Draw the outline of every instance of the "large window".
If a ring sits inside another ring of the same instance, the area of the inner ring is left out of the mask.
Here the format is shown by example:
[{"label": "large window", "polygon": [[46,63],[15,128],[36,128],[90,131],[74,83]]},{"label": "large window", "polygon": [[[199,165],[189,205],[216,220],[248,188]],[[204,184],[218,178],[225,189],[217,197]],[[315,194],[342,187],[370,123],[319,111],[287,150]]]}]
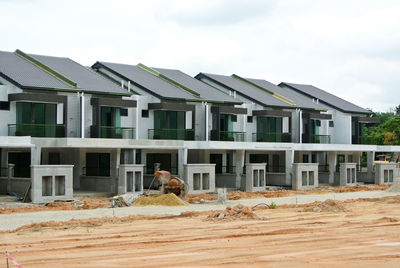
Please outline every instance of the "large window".
[{"label": "large window", "polygon": [[108,153],[87,153],[86,156],[86,176],[102,176],[109,177],[110,175],[110,154]]},{"label": "large window", "polygon": [[38,137],[55,137],[57,129],[56,125],[57,119],[57,104],[44,103],[18,102],[16,102],[16,122],[17,126],[16,131],[16,135],[28,135]]},{"label": "large window", "polygon": [[185,112],[183,111],[171,111],[159,110],[155,110],[154,113],[154,128],[157,129],[185,129]]},{"label": "large window", "polygon": [[257,117],[257,132],[260,133],[282,133],[282,118],[280,117]]},{"label": "large window", "polygon": [[31,158],[31,153],[29,152],[9,152],[8,155],[8,163],[10,164],[14,164],[14,177],[30,178],[31,176],[30,168]]},{"label": "large window", "polygon": [[233,116],[235,115],[225,114],[220,114],[220,131],[233,131]]}]

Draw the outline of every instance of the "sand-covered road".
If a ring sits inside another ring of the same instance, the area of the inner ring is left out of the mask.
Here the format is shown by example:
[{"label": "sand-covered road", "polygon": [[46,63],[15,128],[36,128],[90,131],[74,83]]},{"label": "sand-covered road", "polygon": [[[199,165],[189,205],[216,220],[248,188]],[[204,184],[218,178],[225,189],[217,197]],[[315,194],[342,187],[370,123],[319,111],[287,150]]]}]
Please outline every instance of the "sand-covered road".
[{"label": "sand-covered road", "polygon": [[[147,216],[130,220],[124,223],[86,222],[79,225],[68,225],[46,228],[33,227],[19,232],[0,233],[0,251],[8,251],[24,267],[189,267],[352,267],[400,267],[400,197],[387,197],[383,200],[350,202],[342,204],[347,211],[335,212],[314,212],[312,208],[292,208],[262,209],[254,211],[258,216],[267,217],[263,220],[248,220],[238,219],[229,221],[207,220],[208,212],[197,212],[191,218],[189,213],[184,217],[169,216],[164,218],[151,219]],[[5,268],[5,258],[0,258],[0,266]]]}]

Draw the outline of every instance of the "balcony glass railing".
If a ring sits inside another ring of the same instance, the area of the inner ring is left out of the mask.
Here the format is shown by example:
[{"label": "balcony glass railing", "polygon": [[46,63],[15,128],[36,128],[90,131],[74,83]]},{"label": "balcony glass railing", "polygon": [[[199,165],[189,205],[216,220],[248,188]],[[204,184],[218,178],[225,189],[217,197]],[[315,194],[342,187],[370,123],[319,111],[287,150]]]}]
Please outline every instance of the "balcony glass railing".
[{"label": "balcony glass railing", "polygon": [[8,136],[21,136],[42,137],[65,137],[65,125],[59,124],[9,124],[8,127]]},{"label": "balcony glass railing", "polygon": [[226,131],[225,131],[220,131],[220,141],[236,141],[243,142],[245,139],[245,132]]},{"label": "balcony glass railing", "polygon": [[174,140],[194,140],[194,130],[192,129],[149,129],[148,132],[148,138],[151,139],[155,139]]},{"label": "balcony glass railing", "polygon": [[315,143],[326,144],[330,144],[330,135],[311,135],[310,139],[310,143]]},{"label": "balcony glass railing", "polygon": [[135,137],[135,128],[123,127],[104,126],[100,126],[100,138],[105,138],[124,139],[134,139]]},{"label": "balcony glass railing", "polygon": [[257,132],[252,134],[252,141],[255,142],[291,142],[291,134],[289,133],[274,133],[270,132],[270,133]]}]

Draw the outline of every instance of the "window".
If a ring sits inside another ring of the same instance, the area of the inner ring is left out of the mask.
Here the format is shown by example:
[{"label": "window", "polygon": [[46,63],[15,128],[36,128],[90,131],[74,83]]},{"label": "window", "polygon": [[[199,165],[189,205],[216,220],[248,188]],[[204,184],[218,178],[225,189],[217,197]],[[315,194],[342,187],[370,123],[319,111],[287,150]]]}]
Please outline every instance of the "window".
[{"label": "window", "polygon": [[185,112],[183,111],[173,111],[158,110],[154,111],[154,128],[157,129],[185,129]]},{"label": "window", "polygon": [[231,115],[232,121],[233,122],[237,122],[237,115]]},{"label": "window", "polygon": [[31,156],[30,152],[9,152],[8,155],[8,163],[10,164],[14,164],[14,177],[30,178],[31,173],[30,170]]},{"label": "window", "polygon": [[17,136],[25,135],[29,136],[40,137],[55,137],[57,129],[56,127],[57,115],[57,104],[44,103],[16,102],[16,122],[17,126],[15,134]]},{"label": "window", "polygon": [[128,116],[128,109],[124,108],[121,108],[120,111],[120,116]]},{"label": "window", "polygon": [[177,172],[176,168],[171,167],[171,154],[167,153],[149,153],[147,154],[146,155],[146,174],[153,174],[155,171],[154,166],[155,162],[160,164],[160,170],[164,170],[172,172],[170,173],[172,174],[176,174]]},{"label": "window", "polygon": [[109,177],[110,175],[110,154],[108,153],[87,153],[86,156],[86,176],[102,176]]},{"label": "window", "polygon": [[334,121],[329,121],[329,127],[334,127]]},{"label": "window", "polygon": [[141,111],[142,117],[143,118],[148,118],[149,116],[149,110],[142,109]]},{"label": "window", "polygon": [[10,103],[7,101],[0,101],[0,110],[10,110]]},{"label": "window", "polygon": [[316,126],[319,127],[321,126],[321,121],[320,120],[316,120]]},{"label": "window", "polygon": [[248,123],[252,123],[253,121],[253,116],[247,116],[247,121]]}]

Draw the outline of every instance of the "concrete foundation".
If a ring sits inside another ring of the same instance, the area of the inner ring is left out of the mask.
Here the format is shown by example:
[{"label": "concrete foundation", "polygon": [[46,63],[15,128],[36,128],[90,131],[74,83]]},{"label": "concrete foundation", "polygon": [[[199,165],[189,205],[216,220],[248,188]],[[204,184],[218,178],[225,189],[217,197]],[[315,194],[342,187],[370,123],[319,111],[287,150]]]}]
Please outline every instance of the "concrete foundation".
[{"label": "concrete foundation", "polygon": [[184,167],[184,180],[188,185],[188,193],[204,193],[215,192],[215,164],[185,164]]},{"label": "concrete foundation", "polygon": [[67,199],[73,197],[73,165],[32,165],[31,168],[32,179],[31,198],[33,203],[48,202],[52,202],[56,199]]},{"label": "concrete foundation", "polygon": [[130,164],[122,164],[119,166],[118,189],[118,194],[135,193],[143,194],[143,183],[144,165]]},{"label": "concrete foundation", "polygon": [[397,172],[396,163],[375,163],[375,184],[392,184],[394,181],[395,176],[396,178]]},{"label": "concrete foundation", "polygon": [[317,187],[318,187],[318,163],[293,163],[293,166],[292,189],[296,190],[303,189],[311,189]]},{"label": "concrete foundation", "polygon": [[339,186],[355,185],[357,182],[357,174],[356,169],[357,163],[340,163],[340,167],[339,174],[340,174],[339,181]]},{"label": "concrete foundation", "polygon": [[264,191],[265,190],[266,182],[266,163],[248,163],[246,166],[246,174],[245,191],[248,192]]}]

